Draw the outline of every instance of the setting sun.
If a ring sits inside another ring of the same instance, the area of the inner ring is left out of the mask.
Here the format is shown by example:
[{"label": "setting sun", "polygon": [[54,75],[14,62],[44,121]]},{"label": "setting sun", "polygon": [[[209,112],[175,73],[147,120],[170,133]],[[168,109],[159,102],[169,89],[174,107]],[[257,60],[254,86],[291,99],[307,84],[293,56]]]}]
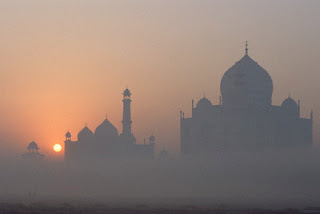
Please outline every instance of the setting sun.
[{"label": "setting sun", "polygon": [[53,150],[56,152],[60,152],[62,148],[63,147],[59,144],[55,144],[53,147]]}]

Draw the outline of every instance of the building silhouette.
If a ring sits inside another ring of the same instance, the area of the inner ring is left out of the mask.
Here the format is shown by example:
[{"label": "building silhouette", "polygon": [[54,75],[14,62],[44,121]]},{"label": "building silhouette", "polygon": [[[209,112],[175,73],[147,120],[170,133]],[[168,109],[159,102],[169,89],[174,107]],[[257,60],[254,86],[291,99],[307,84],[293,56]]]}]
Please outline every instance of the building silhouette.
[{"label": "building silhouette", "polygon": [[22,155],[23,159],[28,160],[43,160],[45,156],[43,154],[39,153],[39,148],[37,144],[33,141],[30,143],[29,144],[27,148],[27,152],[23,154]]},{"label": "building silhouette", "polygon": [[65,135],[66,138],[65,143],[65,160],[68,161],[80,160],[111,159],[154,159],[154,146],[155,140],[154,136],[151,136],[148,144],[137,144],[134,136],[131,130],[132,121],[131,118],[131,92],[126,88],[123,93],[123,109],[122,132],[119,136],[117,128],[107,118],[96,128],[94,134],[86,125],[78,134],[78,141],[71,141],[71,133],[68,131]]},{"label": "building silhouette", "polygon": [[248,48],[246,43],[245,55],[223,74],[220,85],[221,95],[219,99],[219,104],[214,105],[204,96],[194,107],[194,102],[192,99],[192,117],[186,118],[183,112],[180,112],[180,134],[181,152],[186,155],[207,152],[226,150],[243,150],[291,148],[310,148],[312,145],[312,136],[313,114],[311,110],[310,118],[300,118],[300,100],[297,102],[289,95],[280,106],[272,105],[273,82],[267,71],[263,68],[248,55]]}]

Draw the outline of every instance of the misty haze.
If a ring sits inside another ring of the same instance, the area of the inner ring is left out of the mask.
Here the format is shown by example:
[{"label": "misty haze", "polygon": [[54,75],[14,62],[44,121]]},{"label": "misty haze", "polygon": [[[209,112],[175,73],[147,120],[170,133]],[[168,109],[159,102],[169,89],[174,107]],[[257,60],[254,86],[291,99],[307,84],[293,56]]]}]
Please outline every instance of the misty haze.
[{"label": "misty haze", "polygon": [[276,1],[233,0],[227,1],[204,0],[150,1],[146,0],[74,1],[39,0],[19,1],[1,1],[0,78],[1,83],[0,126],[0,213],[260,213],[320,213],[319,91],[320,65],[320,1],[284,0]]}]

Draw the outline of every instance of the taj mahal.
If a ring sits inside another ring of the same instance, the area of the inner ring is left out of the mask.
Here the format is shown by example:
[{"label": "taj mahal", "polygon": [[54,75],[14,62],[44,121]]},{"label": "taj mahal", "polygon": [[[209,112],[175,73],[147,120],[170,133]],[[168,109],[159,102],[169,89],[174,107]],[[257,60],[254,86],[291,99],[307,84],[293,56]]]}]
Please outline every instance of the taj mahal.
[{"label": "taj mahal", "polygon": [[[310,118],[303,118],[300,114],[300,100],[294,100],[290,95],[279,105],[272,104],[273,82],[268,72],[249,56],[246,42],[245,55],[223,74],[220,84],[221,95],[216,105],[204,96],[195,104],[193,98],[191,103],[192,109],[191,117],[186,117],[184,112],[180,110],[180,155],[191,155],[225,151],[234,151],[279,150],[301,149],[308,150],[312,148],[313,140],[313,113],[311,109]],[[65,135],[64,150],[65,161],[72,161],[102,159],[154,159],[155,137],[152,135],[141,144],[136,143],[136,139],[132,131],[131,108],[131,92],[127,87],[123,93],[123,108],[122,131],[120,135],[117,129],[106,117],[93,133],[87,125],[77,134],[77,140],[72,140],[72,134],[68,131]],[[39,148],[33,141],[28,147],[28,152],[22,156],[26,159],[43,159],[43,155],[38,152]],[[164,149],[159,155],[159,159],[167,159],[169,156]]]},{"label": "taj mahal", "polygon": [[229,69],[224,74],[221,80],[220,87],[221,96],[216,105],[204,96],[195,106],[192,99],[192,113],[191,117],[185,117],[184,112],[180,111],[180,136],[181,154],[186,155],[215,151],[234,150],[246,150],[275,149],[279,150],[284,149],[300,148],[307,149],[312,147],[312,142],[313,112],[310,113],[310,118],[302,118],[300,115],[300,100],[296,101],[289,95],[280,106],[272,105],[273,83],[272,79],[267,71],[263,68],[248,55],[248,47],[246,43],[245,55]]}]

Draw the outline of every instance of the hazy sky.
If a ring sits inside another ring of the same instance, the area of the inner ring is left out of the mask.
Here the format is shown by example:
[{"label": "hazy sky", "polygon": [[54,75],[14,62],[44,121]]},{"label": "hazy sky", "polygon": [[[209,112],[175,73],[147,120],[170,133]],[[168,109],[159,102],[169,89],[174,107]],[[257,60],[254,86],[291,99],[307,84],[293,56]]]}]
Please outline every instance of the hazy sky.
[{"label": "hazy sky", "polygon": [[188,117],[191,112],[191,99],[199,100],[205,91],[207,97],[214,103],[218,103],[220,92],[220,80],[224,72],[243,56],[245,40],[249,41],[249,55],[270,73],[274,84],[273,104],[279,105],[290,93],[292,98],[301,99],[303,117],[309,117],[310,109],[314,108],[316,142],[318,138],[320,101],[319,97],[320,87],[320,1],[298,1],[292,0],[258,1],[170,0],[116,0],[112,1],[102,0],[31,0],[25,1],[8,0],[0,2],[0,125],[2,152],[17,155],[23,152],[30,141],[35,140],[43,153],[53,158],[57,156],[51,148],[54,143],[63,143],[65,131],[70,130],[75,141],[77,133],[87,124],[92,131],[104,120],[106,113],[111,122],[121,131],[122,109],[121,95],[127,84],[133,95],[132,100],[133,130],[138,142],[152,133],[156,136],[156,150],[166,148],[176,154],[179,150],[179,111],[183,109]]}]

